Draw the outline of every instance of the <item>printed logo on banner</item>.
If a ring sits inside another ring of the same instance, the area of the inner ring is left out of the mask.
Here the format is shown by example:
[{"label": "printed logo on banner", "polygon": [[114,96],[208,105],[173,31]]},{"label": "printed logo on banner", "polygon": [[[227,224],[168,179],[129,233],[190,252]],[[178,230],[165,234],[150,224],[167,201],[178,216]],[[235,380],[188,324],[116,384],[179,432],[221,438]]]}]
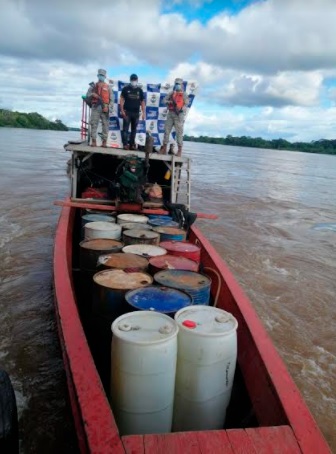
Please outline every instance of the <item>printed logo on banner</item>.
[{"label": "printed logo on banner", "polygon": [[161,84],[147,84],[147,91],[150,92],[160,92]]},{"label": "printed logo on banner", "polygon": [[127,85],[129,85],[129,83],[120,81],[118,81],[118,91],[122,91],[123,88]]},{"label": "printed logo on banner", "polygon": [[148,127],[149,131],[153,132],[155,129],[155,123],[157,122],[153,121],[149,121],[151,122],[148,122]]},{"label": "printed logo on banner", "polygon": [[120,125],[119,120],[117,117],[113,116],[109,118],[109,130],[116,131],[118,131],[120,129]]},{"label": "printed logo on banner", "polygon": [[141,144],[139,145],[144,145],[145,143],[146,138],[146,134],[142,133],[138,133],[137,135],[136,133],[136,143]]},{"label": "printed logo on banner", "polygon": [[146,119],[149,120],[154,120],[158,119],[158,108],[156,107],[146,107]]},{"label": "printed logo on banner", "polygon": [[160,145],[159,143],[160,146],[163,142],[164,134],[160,133],[159,136]]},{"label": "printed logo on banner", "polygon": [[188,97],[189,100],[188,105],[187,107],[190,108],[192,104],[195,97],[195,95],[191,94],[189,94]]},{"label": "printed logo on banner", "polygon": [[166,83],[162,85],[161,84],[161,88],[165,90],[169,90],[172,86],[171,84],[167,82],[168,83]]},{"label": "printed logo on banner", "polygon": [[166,107],[166,103],[164,101],[167,95],[166,93],[161,93],[160,96],[159,107]]},{"label": "printed logo on banner", "polygon": [[147,92],[146,101],[147,106],[159,107],[159,93]]},{"label": "printed logo on banner", "polygon": [[113,131],[109,133],[108,142],[108,146],[110,146],[116,148],[121,146],[121,135],[120,131]]},{"label": "printed logo on banner", "polygon": [[168,110],[167,108],[160,108],[159,111],[159,119],[164,120],[166,120],[167,116]]},{"label": "printed logo on banner", "polygon": [[136,131],[138,133],[146,133],[146,121],[144,120],[140,120],[138,123]]},{"label": "printed logo on banner", "polygon": [[154,140],[154,146],[156,146],[160,145],[159,134],[157,133],[153,133],[152,136]]},{"label": "printed logo on banner", "polygon": [[190,92],[192,93],[196,90],[196,86],[195,82],[191,82],[188,88],[189,88]]},{"label": "printed logo on banner", "polygon": [[165,129],[165,120],[160,120],[159,118],[158,123],[158,132],[160,133],[164,133]]}]

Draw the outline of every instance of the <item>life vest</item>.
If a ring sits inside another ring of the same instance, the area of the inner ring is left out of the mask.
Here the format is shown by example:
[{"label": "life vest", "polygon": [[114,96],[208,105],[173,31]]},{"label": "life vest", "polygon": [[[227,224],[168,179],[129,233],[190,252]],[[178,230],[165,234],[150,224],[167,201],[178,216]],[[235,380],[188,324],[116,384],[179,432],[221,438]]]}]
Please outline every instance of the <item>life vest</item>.
[{"label": "life vest", "polygon": [[96,83],[93,92],[97,94],[100,98],[101,99],[92,97],[92,104],[95,105],[99,104],[100,102],[104,105],[108,105],[110,102],[110,98],[109,85],[106,83],[98,82],[100,83]]},{"label": "life vest", "polygon": [[168,107],[170,111],[175,111],[175,110],[179,111],[183,108],[184,104],[184,95],[182,91],[180,92],[178,92],[174,91],[171,97],[175,102],[176,104],[176,109],[173,102],[174,101],[170,101]]}]

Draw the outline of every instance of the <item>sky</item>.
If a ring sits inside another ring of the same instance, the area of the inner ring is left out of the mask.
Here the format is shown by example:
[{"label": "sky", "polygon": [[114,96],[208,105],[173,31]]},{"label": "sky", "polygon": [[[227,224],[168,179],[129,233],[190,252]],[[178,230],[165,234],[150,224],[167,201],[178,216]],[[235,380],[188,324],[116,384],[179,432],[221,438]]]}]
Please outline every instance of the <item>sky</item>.
[{"label": "sky", "polygon": [[51,120],[60,119],[69,126],[79,127],[81,112],[81,95],[86,93],[89,82],[96,80],[97,68],[106,68],[109,78],[128,81],[131,73],[137,73],[141,82],[171,82],[177,77],[197,81],[199,88],[185,124],[185,133],[196,136],[205,135],[218,137],[239,136],[261,137],[265,139],[282,138],[292,142],[336,138],[336,0],[87,0],[0,0],[0,107],[25,112],[38,112]]}]

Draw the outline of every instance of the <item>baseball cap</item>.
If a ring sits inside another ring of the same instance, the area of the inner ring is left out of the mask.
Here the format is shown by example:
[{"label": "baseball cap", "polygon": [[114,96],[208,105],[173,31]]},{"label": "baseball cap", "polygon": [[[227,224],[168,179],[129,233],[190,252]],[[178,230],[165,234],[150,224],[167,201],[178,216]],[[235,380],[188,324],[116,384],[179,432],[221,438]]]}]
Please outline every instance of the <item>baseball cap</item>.
[{"label": "baseball cap", "polygon": [[102,76],[106,77],[106,70],[102,69],[98,69],[98,75],[102,75]]},{"label": "baseball cap", "polygon": [[138,80],[138,76],[136,74],[132,74],[130,77],[131,82],[133,80]]}]

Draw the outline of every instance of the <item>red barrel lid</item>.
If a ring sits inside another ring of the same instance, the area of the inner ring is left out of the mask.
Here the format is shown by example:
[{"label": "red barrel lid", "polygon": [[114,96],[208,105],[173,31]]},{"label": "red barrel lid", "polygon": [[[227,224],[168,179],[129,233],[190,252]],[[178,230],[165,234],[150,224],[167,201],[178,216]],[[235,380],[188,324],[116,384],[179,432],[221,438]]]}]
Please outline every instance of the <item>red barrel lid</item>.
[{"label": "red barrel lid", "polygon": [[160,246],[169,251],[184,252],[193,252],[200,251],[200,247],[192,243],[185,241],[164,241],[160,243]]},{"label": "red barrel lid", "polygon": [[167,254],[168,255],[154,257],[150,258],[149,262],[153,267],[161,269],[176,269],[194,271],[198,271],[198,263],[190,259],[184,257],[171,255]]}]

